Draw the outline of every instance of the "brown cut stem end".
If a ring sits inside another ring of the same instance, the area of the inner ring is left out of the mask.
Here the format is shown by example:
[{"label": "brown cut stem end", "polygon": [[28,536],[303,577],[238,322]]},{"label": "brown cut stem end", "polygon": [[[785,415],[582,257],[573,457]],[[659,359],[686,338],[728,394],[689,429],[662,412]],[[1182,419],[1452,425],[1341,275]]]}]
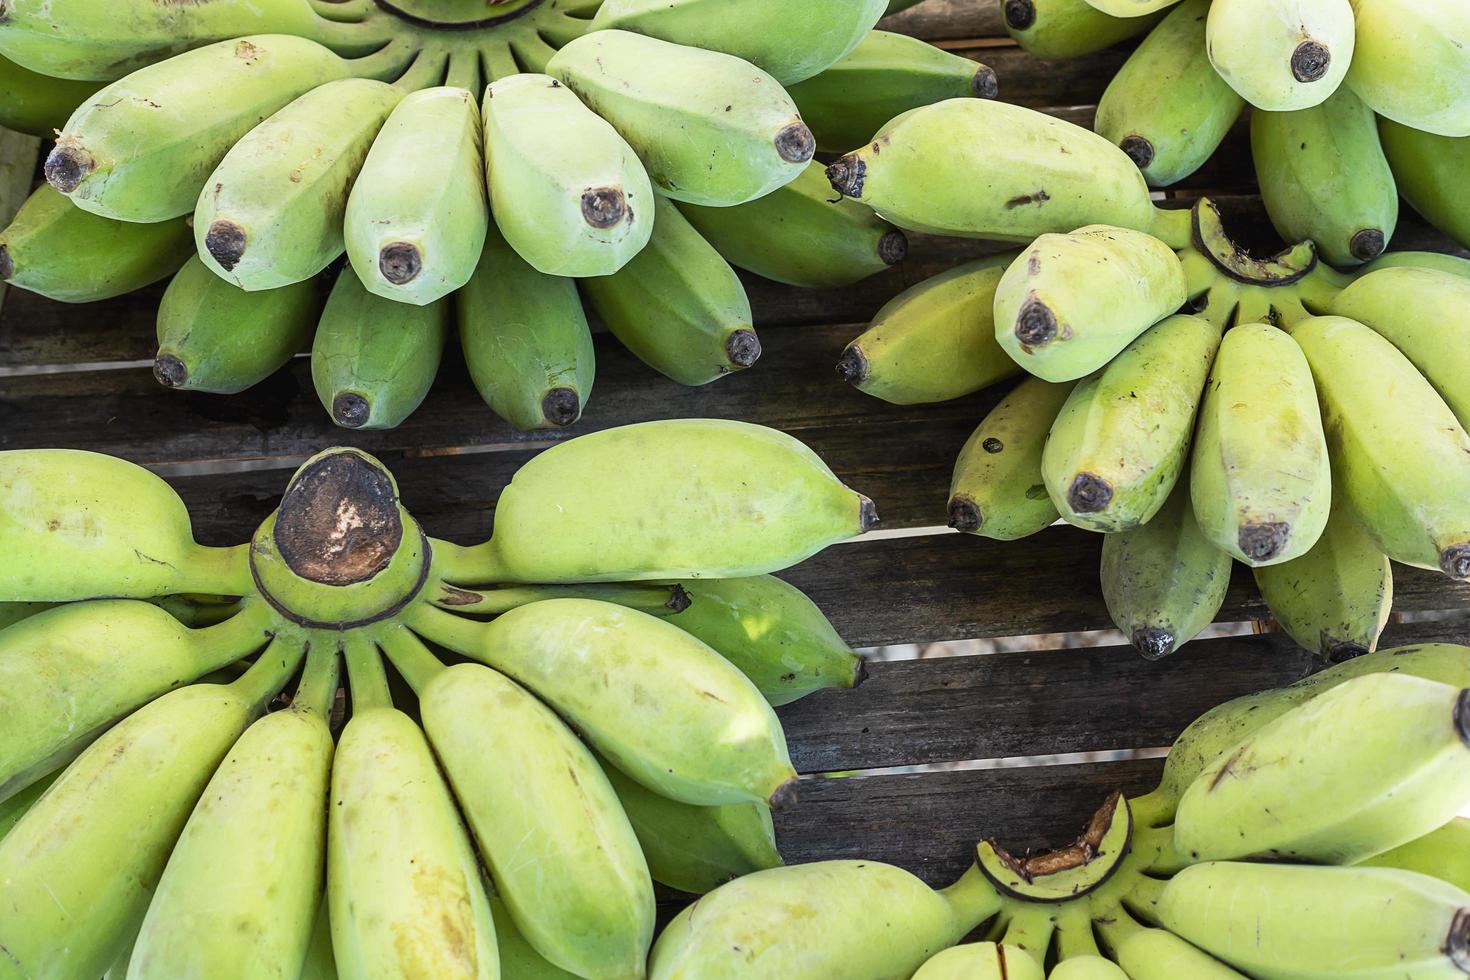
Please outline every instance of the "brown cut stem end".
[{"label": "brown cut stem end", "polygon": [[840,357],[837,363],[836,369],[839,376],[849,383],[855,385],[860,385],[867,381],[869,374],[869,363],[861,348],[855,344],[846,349]]},{"label": "brown cut stem end", "polygon": [[174,388],[184,388],[190,379],[187,367],[181,359],[172,354],[160,352],[155,359],[153,372],[156,379],[163,387]]},{"label": "brown cut stem end", "polygon": [[985,65],[979,65],[971,83],[972,91],[977,98],[994,100],[999,94],[999,88],[997,76],[993,69]]},{"label": "brown cut stem end", "polygon": [[213,222],[206,233],[205,242],[206,250],[223,270],[232,271],[245,256],[248,244],[247,234],[244,228],[232,221],[220,219]]},{"label": "brown cut stem end", "polygon": [[1175,645],[1175,637],[1172,632],[1158,627],[1141,627],[1134,630],[1130,638],[1131,644],[1140,655],[1149,660],[1160,660],[1172,652]]},{"label": "brown cut stem end", "polygon": [[1319,81],[1327,75],[1331,62],[1331,53],[1329,48],[1321,42],[1310,38],[1301,42],[1294,50],[1291,57],[1291,67],[1294,78],[1300,82],[1307,83]]},{"label": "brown cut stem end", "polygon": [[565,427],[577,421],[581,413],[581,402],[578,393],[571,388],[561,387],[548,390],[542,401],[541,408],[543,416],[548,423],[558,427]]},{"label": "brown cut stem end", "polygon": [[816,149],[816,143],[813,133],[804,123],[798,121],[785,127],[777,133],[774,143],[778,153],[784,161],[794,164],[805,164],[814,157]]},{"label": "brown cut stem end", "polygon": [[983,515],[979,507],[974,501],[964,497],[956,496],[949,501],[948,510],[948,523],[950,527],[964,533],[977,533],[983,525]]},{"label": "brown cut stem end", "polygon": [[353,392],[344,392],[337,395],[333,400],[331,411],[334,423],[345,428],[361,428],[369,421],[371,414],[371,406],[368,400],[361,395]]},{"label": "brown cut stem end", "polygon": [[866,164],[857,153],[850,153],[828,166],[825,172],[830,184],[839,194],[856,199],[861,199],[863,194],[866,174]]},{"label": "brown cut stem end", "polygon": [[610,187],[600,187],[586,191],[581,198],[581,212],[584,220],[591,227],[602,230],[613,228],[623,220],[627,213],[626,200],[621,189]]},{"label": "brown cut stem end", "polygon": [[754,365],[760,357],[762,349],[758,336],[752,329],[740,329],[731,333],[725,342],[725,351],[730,364],[739,369],[745,369]]},{"label": "brown cut stem end", "polygon": [[406,285],[416,278],[422,269],[422,254],[416,245],[404,242],[393,242],[383,247],[379,253],[379,271],[386,281],[394,285]]},{"label": "brown cut stem end", "polygon": [[1003,15],[1007,26],[1014,30],[1021,31],[1028,30],[1036,21],[1036,8],[1033,0],[1006,0],[1003,6]]},{"label": "brown cut stem end", "polygon": [[1032,299],[1023,305],[1017,316],[1014,332],[1018,340],[1027,347],[1036,347],[1043,346],[1055,340],[1059,331],[1057,317],[1041,300]]},{"label": "brown cut stem end", "polygon": [[1084,514],[1100,513],[1108,508],[1115,492],[1108,482],[1095,474],[1083,472],[1077,474],[1068,490],[1068,501],[1074,512]]},{"label": "brown cut stem end", "polygon": [[63,137],[48,155],[43,168],[44,177],[52,187],[63,194],[72,194],[87,176],[95,170],[96,162],[90,153],[79,145]]}]

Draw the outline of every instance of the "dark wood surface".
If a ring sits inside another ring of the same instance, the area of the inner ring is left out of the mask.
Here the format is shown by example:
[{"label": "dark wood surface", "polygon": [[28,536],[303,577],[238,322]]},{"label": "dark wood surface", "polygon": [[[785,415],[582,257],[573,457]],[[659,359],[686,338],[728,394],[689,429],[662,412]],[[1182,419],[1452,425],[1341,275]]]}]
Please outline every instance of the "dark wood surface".
[{"label": "dark wood surface", "polygon": [[[68,307],[12,290],[0,308],[0,448],[67,446],[113,453],[155,468],[174,483],[190,505],[201,541],[237,543],[274,508],[291,467],[328,444],[352,444],[379,454],[393,467],[410,508],[434,535],[468,543],[488,535],[498,494],[518,465],[561,438],[632,421],[689,416],[733,417],[772,425],[806,440],[847,483],[876,499],[884,524],[874,538],[835,547],[784,574],[822,605],[845,638],[857,647],[1102,630],[1110,625],[1096,582],[1100,537],[1063,526],[1011,545],[926,529],[941,525],[953,457],[998,390],[935,406],[888,406],[848,388],[832,372],[837,356],[881,305],[904,288],[957,263],[1005,246],[915,236],[908,261],[851,288],[801,291],[746,277],[766,353],[756,368],[702,389],[686,389],[655,376],[605,335],[598,336],[598,378],[583,422],[567,433],[518,434],[484,408],[452,351],[427,403],[397,432],[353,433],[332,428],[315,398],[304,358],[240,397],[166,392],[150,376],[157,288],[87,307]],[[780,710],[804,782],[799,806],[777,815],[781,840],[790,861],[856,856],[893,861],[940,885],[959,875],[976,841],[989,835],[1020,848],[1067,841],[1111,788],[1145,792],[1158,777],[1158,759],[865,774],[879,768],[1163,748],[1198,714],[1229,697],[1293,681],[1315,668],[1314,660],[1280,633],[1196,641],[1165,662],[1149,663],[1119,645],[880,662],[856,692],[825,692]],[[994,0],[928,0],[883,25],[924,37],[996,68],[1004,97],[1089,126],[1097,98],[1129,45],[1069,63],[1032,60],[1006,39]],[[1168,196],[1182,204],[1203,193],[1224,201],[1230,230],[1245,242],[1270,244],[1271,230],[1253,190],[1247,131],[1241,124],[1214,160]],[[1470,606],[1468,590],[1428,571],[1395,567],[1396,610],[1435,614]],[[1219,620],[1244,623],[1268,618],[1248,573],[1239,567]],[[1470,638],[1470,624],[1460,618],[1392,626],[1385,643]],[[1460,251],[1406,210],[1393,247]]]}]

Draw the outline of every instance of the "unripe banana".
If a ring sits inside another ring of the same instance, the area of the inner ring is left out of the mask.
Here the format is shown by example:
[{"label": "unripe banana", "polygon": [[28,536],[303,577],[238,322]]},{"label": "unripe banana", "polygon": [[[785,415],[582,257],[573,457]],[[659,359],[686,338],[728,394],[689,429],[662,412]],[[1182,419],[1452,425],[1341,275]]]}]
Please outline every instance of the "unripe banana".
[{"label": "unripe banana", "polygon": [[1470,170],[1470,137],[1442,137],[1405,126],[1384,118],[1379,121],[1380,137],[1400,193],[1410,206],[1434,226],[1463,245],[1470,243],[1470,196],[1464,191],[1464,174]]},{"label": "unripe banana", "polygon": [[1354,5],[1347,0],[1213,0],[1208,14],[1206,46],[1211,63],[1230,86],[1254,107],[1270,111],[1293,111],[1319,105],[1339,88],[1353,61],[1355,44]]},{"label": "unripe banana", "polygon": [[792,182],[759,199],[731,207],[709,207],[685,204],[678,208],[700,234],[731,264],[777,282],[812,288],[850,285],[900,262],[907,256],[907,237],[859,203],[840,198],[834,200],[822,164],[813,162]]},{"label": "unripe banana", "polygon": [[[0,127],[44,138],[53,138],[77,107],[101,87],[100,83],[56,78],[34,72],[0,55]],[[0,47],[3,47],[5,31],[0,30]]]},{"label": "unripe banana", "polygon": [[1020,947],[990,942],[982,942],[951,947],[938,953],[925,962],[913,976],[913,980],[1045,980],[1046,974],[1033,956]]},{"label": "unripe banana", "polygon": [[1342,490],[1380,548],[1391,559],[1421,567],[1436,568],[1455,579],[1470,578],[1470,438],[1434,389],[1392,344],[1361,323],[1331,316],[1306,319],[1290,329],[1311,364],[1333,461],[1333,486]]},{"label": "unripe banana", "polygon": [[1195,172],[1213,155],[1241,114],[1244,102],[1211,65],[1205,48],[1205,25],[1211,0],[1186,0],[1174,8],[1129,57],[1110,82],[1098,104],[1094,130],[1118,146],[1136,163],[1151,186],[1166,187]]},{"label": "unripe banana", "polygon": [[299,980],[339,980],[331,943],[331,934],[327,901],[324,895],[319,912],[316,916],[311,937],[301,971]]},{"label": "unripe banana", "polygon": [[1119,966],[1099,955],[1085,955],[1067,959],[1057,964],[1047,975],[1047,980],[1129,980],[1129,975]]},{"label": "unripe banana", "polygon": [[319,399],[336,424],[345,428],[382,429],[396,428],[423,402],[438,372],[452,313],[451,301],[447,297],[419,307],[370,293],[357,275],[345,269],[339,275],[326,304],[312,346],[311,363],[313,383]]},{"label": "unripe banana", "polygon": [[1405,250],[1385,253],[1370,263],[1355,270],[1355,275],[1362,277],[1385,268],[1400,268],[1407,267],[1429,269],[1450,274],[1470,281],[1470,259],[1447,253]]},{"label": "unripe banana", "polygon": [[493,920],[501,973],[507,980],[581,980],[576,975],[565,971],[546,960],[518,931],[514,921],[501,899],[491,890],[489,897]]},{"label": "unripe banana", "polygon": [[0,803],[0,840],[2,840],[33,806],[59,776],[59,771],[40,778],[24,789],[15,793]]},{"label": "unripe banana", "polygon": [[186,222],[173,220],[152,224],[127,223],[84,212],[49,186],[40,186],[30,196],[0,235],[0,280],[61,302],[83,303],[104,300],[138,289],[173,274],[194,251],[192,234]]},{"label": "unripe banana", "polygon": [[37,602],[0,602],[0,630],[38,614],[54,607],[55,603]]},{"label": "unripe banana", "polygon": [[1155,211],[1142,176],[1127,155],[1100,136],[1064,121],[1025,108],[988,100],[953,99],[909,111],[890,122],[865,146],[837,160],[826,172],[836,191],[864,202],[892,223],[908,230],[1025,243],[1046,232],[1066,232],[1094,222],[1147,230],[1154,225]]},{"label": "unripe banana", "polygon": [[1470,6],[1439,0],[1354,0],[1359,45],[1346,79],[1357,94],[1379,115],[1408,127],[1443,136],[1470,137]]},{"label": "unripe banana", "polygon": [[[1073,381],[1099,369],[1153,325],[1179,309],[1188,297],[1184,269],[1171,247],[1148,233],[1094,224],[1068,234],[1043,234],[1010,265],[997,287],[994,314],[997,341],[1026,371],[1050,381]],[[1078,281],[1089,283],[1085,291],[1075,288]]]},{"label": "unripe banana", "polygon": [[593,387],[596,355],[586,317],[573,280],[539,274],[510,247],[497,228],[489,228],[477,267],[469,282],[456,295],[459,333],[469,374],[481,396],[497,414],[522,431],[569,426],[578,420]]},{"label": "unripe banana", "polygon": [[849,345],[838,362],[839,373],[861,391],[895,404],[922,404],[948,400],[973,392],[1018,373],[1018,367],[997,341],[994,325],[994,293],[1015,252],[1007,252],[969,262],[912,286],[882,306],[867,330]]},{"label": "unripe banana", "polygon": [[769,73],[784,86],[815,76],[853,50],[886,12],[887,0],[808,0],[802,3],[771,4],[765,0],[604,0],[592,22],[592,31],[611,29],[631,31],[683,45],[718,51],[740,57]]},{"label": "unripe banana", "polygon": [[1043,455],[1042,472],[1052,503],[1068,522],[1094,531],[1123,531],[1146,524],[1167,500],[1187,460],[1197,409],[1220,338],[1220,328],[1198,317],[1176,314],[1151,327],[1097,374],[1078,383],[1052,424]]},{"label": "unripe banana", "polygon": [[1200,531],[1189,502],[1188,488],[1180,483],[1152,520],[1138,528],[1104,536],[1100,573],[1102,592],[1112,621],[1139,653],[1150,660],[1162,658],[1176,651],[1212,622],[1222,605],[1230,581],[1231,558],[1212,544]]},{"label": "unripe banana", "polygon": [[394,108],[374,141],[351,188],[344,219],[345,247],[354,270],[368,291],[387,298],[423,306],[432,303],[464,285],[472,274],[485,237],[489,216],[486,197],[480,120],[474,94],[460,88],[438,87],[410,93]]},{"label": "unripe banana", "polygon": [[1162,929],[1143,928],[1122,909],[1117,909],[1098,921],[1098,926],[1111,955],[1131,980],[1232,980],[1244,980],[1241,975],[1188,942]]},{"label": "unripe banana", "polygon": [[1346,86],[1316,107],[1290,112],[1255,111],[1251,121],[1252,152],[1264,202],[1277,232],[1287,241],[1313,240],[1327,262],[1349,267],[1378,257],[1392,236],[1398,217],[1398,199],[1393,176],[1379,140],[1375,114]]},{"label": "unripe banana", "polygon": [[853,688],[865,677],[864,661],[847,646],[818,607],[797,588],[773,576],[766,575],[741,578],[697,580],[683,586],[691,605],[672,619],[673,624],[710,646],[742,671],[774,707],[790,703],[823,688]]},{"label": "unripe banana", "polygon": [[228,394],[238,393],[266,379],[310,344],[320,307],[316,285],[308,280],[273,289],[250,293],[213,273],[197,254],[193,254],[170,283],[160,303],[157,320],[158,348],[154,364],[154,376],[164,387]]},{"label": "unripe banana", "polygon": [[1072,391],[1073,385],[1049,383],[1029,376],[991,411],[967,440],[956,462],[948,502],[949,525],[960,531],[998,540],[1014,540],[1034,534],[1056,522],[1060,515],[1047,492],[1042,471],[1043,450],[1051,425]]},{"label": "unripe banana", "polygon": [[745,289],[732,268],[669,201],[661,197],[655,199],[655,225],[649,244],[615,275],[584,280],[586,297],[614,335],[645,363],[682,385],[702,385],[753,365],[762,353]]},{"label": "unripe banana", "polygon": [[522,258],[543,274],[573,277],[605,276],[615,273],[646,246],[654,227],[654,196],[648,174],[630,146],[610,124],[586,107],[568,87],[547,75],[523,74],[495,80],[484,94],[484,136],[491,210],[502,234]]},{"label": "unripe banana", "polygon": [[1442,827],[1399,847],[1375,856],[1362,863],[1366,866],[1394,868],[1431,876],[1463,890],[1470,884],[1470,818],[1458,816]]},{"label": "unripe banana", "polygon": [[281,35],[259,35],[214,43],[139,70],[105,87],[73,114],[45,164],[46,179],[80,207],[95,214],[135,222],[158,222],[192,212],[209,176],[233,145],[260,123],[301,94],[348,73],[347,63],[323,46],[303,38]]},{"label": "unripe banana", "polygon": [[1124,18],[1135,18],[1166,9],[1174,4],[1178,0],[1086,0],[1095,8],[1112,16]]},{"label": "unripe banana", "polygon": [[693,204],[733,205],[757,198],[796,178],[815,152],[815,138],[800,119],[795,105],[776,80],[742,59],[712,51],[684,46],[620,30],[601,30],[587,33],[565,45],[548,63],[547,73],[561,80],[591,109],[611,123],[639,155],[654,185],[668,196]]},{"label": "unripe banana", "polygon": [[[1000,899],[974,867],[958,883],[936,892],[908,872],[876,861],[828,861],[761,871],[722,886],[679,914],[664,930],[654,947],[649,970],[652,980],[822,980],[833,977],[861,980],[911,976],[933,953],[953,944],[1000,908]],[[886,913],[876,918],[867,913],[880,904]]]},{"label": "unripe banana", "polygon": [[1236,326],[1225,334],[1204,394],[1189,486],[1200,530],[1220,549],[1253,567],[1287,561],[1305,554],[1321,536],[1331,506],[1332,483],[1329,457],[1311,369],[1299,346],[1285,332],[1261,322]]},{"label": "unripe banana", "polygon": [[1022,48],[1035,57],[1058,60],[1076,58],[1103,50],[1121,41],[1150,31],[1158,21],[1158,16],[1113,16],[1086,0],[1007,0],[1001,6],[1007,32]]},{"label": "unripe banana", "polygon": [[913,108],[947,99],[964,97],[995,98],[999,89],[993,69],[908,35],[871,30],[851,52],[815,76],[788,87],[788,92],[815,138],[818,150],[837,153],[866,142],[889,120]]}]

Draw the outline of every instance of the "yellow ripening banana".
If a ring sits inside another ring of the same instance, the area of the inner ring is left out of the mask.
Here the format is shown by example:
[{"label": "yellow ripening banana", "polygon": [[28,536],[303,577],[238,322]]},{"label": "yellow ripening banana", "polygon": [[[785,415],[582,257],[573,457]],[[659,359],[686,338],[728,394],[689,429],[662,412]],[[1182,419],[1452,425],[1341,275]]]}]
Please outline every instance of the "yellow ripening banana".
[{"label": "yellow ripening banana", "polygon": [[1440,136],[1470,137],[1470,6],[1439,0],[1352,0],[1358,26],[1358,46],[1346,81],[1377,114],[1400,124]]},{"label": "yellow ripening banana", "polygon": [[1312,317],[1293,326],[1290,333],[1306,354],[1315,379],[1333,465],[1333,486],[1341,489],[1382,551],[1392,560],[1439,570],[1454,579],[1470,579],[1470,438],[1432,386],[1390,342],[1358,322],[1340,317]]},{"label": "yellow ripening banana", "polygon": [[[1152,326],[1178,310],[1187,299],[1187,282],[1182,264],[1168,244],[1144,232],[1094,224],[1066,234],[1044,234],[1011,263],[996,289],[994,319],[997,342],[1029,373],[1053,382],[1077,380],[1101,368]],[[1087,289],[1077,289],[1078,281],[1088,281]]]},{"label": "yellow ripening banana", "polygon": [[1355,33],[1354,5],[1348,0],[1213,0],[1208,15],[1206,45],[1211,63],[1231,87],[1256,108],[1271,111],[1293,111],[1318,105],[1339,88],[1354,59]]},{"label": "yellow ripening banana", "polygon": [[346,250],[354,271],[368,290],[385,298],[426,306],[465,285],[472,273],[485,236],[489,217],[486,197],[480,116],[474,94],[458,87],[435,87],[407,94],[387,117],[353,182],[342,226]]},{"label": "yellow ripening banana", "polygon": [[595,349],[575,280],[538,273],[510,247],[496,227],[490,227],[472,277],[455,297],[460,340],[472,383],[493,411],[518,429],[525,431],[564,427],[578,421],[592,390],[595,371]]},{"label": "yellow ripening banana", "polygon": [[1188,488],[1181,483],[1151,520],[1140,527],[1104,536],[1100,572],[1103,596],[1112,621],[1140,654],[1149,659],[1160,659],[1178,650],[1212,622],[1222,605],[1230,580],[1232,561],[1200,532],[1189,502]]},{"label": "yellow ripening banana", "polygon": [[209,176],[233,145],[255,126],[305,92],[348,74],[347,62],[323,46],[303,38],[281,35],[261,35],[218,42],[139,70],[105,87],[73,113],[45,164],[46,179],[81,208],[106,217],[139,222],[161,221],[192,213]]},{"label": "yellow ripening banana", "polygon": [[1048,59],[1069,59],[1098,52],[1121,41],[1150,31],[1159,20],[1156,15],[1120,16],[1105,12],[1087,0],[1007,0],[1001,5],[1006,32],[1026,51],[1036,57]]},{"label": "yellow ripening banana", "polygon": [[51,187],[43,185],[33,192],[0,235],[0,280],[58,301],[75,303],[101,301],[135,290],[167,277],[179,268],[194,251],[192,232],[184,221],[172,220],[148,224],[125,222],[85,212]]},{"label": "yellow ripening banana", "polygon": [[1144,928],[1123,909],[1116,909],[1097,920],[1097,928],[1110,954],[1131,980],[1179,980],[1186,977],[1190,980],[1244,980],[1243,976],[1195,946],[1164,929]]},{"label": "yellow ripening banana", "polygon": [[1201,404],[1189,486],[1195,514],[1204,535],[1233,557],[1253,567],[1287,561],[1305,554],[1316,542],[1326,524],[1333,494],[1329,455],[1311,369],[1300,347],[1288,334],[1263,322],[1237,325],[1224,335]]},{"label": "yellow ripening banana", "polygon": [[203,547],[194,541],[188,511],[172,487],[149,471],[119,458],[75,450],[16,450],[0,453],[0,555],[0,594],[13,601],[66,601],[104,596],[143,598],[180,593],[243,595],[252,592],[244,549]]},{"label": "yellow ripening banana", "polygon": [[1458,816],[1443,826],[1415,840],[1362,862],[1365,866],[1393,868],[1415,872],[1437,878],[1463,890],[1470,886],[1470,818]]},{"label": "yellow ripening banana", "polygon": [[1120,147],[1136,163],[1151,186],[1168,186],[1195,172],[1213,155],[1241,114],[1244,102],[1211,65],[1205,49],[1205,24],[1210,0],[1186,0],[1176,6],[1133,52],[1108,85],[1097,106],[1095,131]]},{"label": "yellow ripening banana", "polygon": [[592,31],[611,29],[635,32],[678,44],[724,52],[742,58],[769,73],[784,86],[815,76],[853,50],[886,12],[887,0],[808,0],[802,3],[772,4],[763,0],[604,0],[592,21]]},{"label": "yellow ripening banana", "polygon": [[305,280],[274,289],[249,292],[214,274],[197,254],[192,255],[168,286],[159,305],[156,326],[158,344],[153,375],[164,387],[228,394],[238,393],[264,380],[309,346],[321,307],[315,282]]},{"label": "yellow ripening banana", "polygon": [[[56,78],[32,71],[0,55],[0,127],[44,138],[53,138],[78,106],[101,87],[100,83]],[[0,49],[4,44],[4,30],[0,28]]]},{"label": "yellow ripening banana", "polygon": [[934,955],[913,974],[913,980],[1045,980],[1046,974],[1035,958],[1025,950],[1016,946],[991,942],[982,942],[953,946]]},{"label": "yellow ripening banana", "polygon": [[1466,193],[1463,176],[1470,168],[1470,136],[1454,137],[1437,136],[1383,118],[1379,120],[1380,138],[1400,193],[1410,206],[1434,226],[1463,245],[1470,244],[1470,193]]},{"label": "yellow ripening banana", "polygon": [[1380,143],[1376,116],[1349,88],[1343,87],[1316,107],[1289,112],[1254,111],[1251,121],[1252,153],[1264,203],[1275,227],[1286,241],[1312,240],[1325,260],[1337,266],[1351,266],[1372,260],[1382,253],[1395,229],[1398,215],[1398,198],[1393,175]]},{"label": "yellow ripening banana", "polygon": [[640,157],[652,182],[664,195],[695,204],[733,205],[757,198],[796,178],[815,152],[815,141],[789,96],[774,78],[742,59],[710,50],[689,47],[621,30],[601,30],[587,33],[560,48],[545,70],[568,86],[590,109],[610,122]]},{"label": "yellow ripening banana", "polygon": [[909,287],[881,308],[866,331],[847,346],[838,362],[838,373],[862,392],[895,404],[925,404],[960,397],[1019,373],[1019,367],[995,339],[994,314],[996,288],[1016,253],[1008,252],[971,261]]},{"label": "yellow ripening banana", "polygon": [[1187,462],[1197,409],[1220,339],[1219,327],[1197,316],[1175,315],[1150,328],[1096,374],[1077,384],[1051,426],[1042,458],[1042,474],[1053,504],[1067,522],[1096,531],[1124,531],[1147,523],[1168,498]]},{"label": "yellow ripening banana", "polygon": [[952,478],[947,511],[951,528],[997,540],[1015,540],[1039,532],[1057,521],[1060,516],[1047,491],[1042,470],[1043,450],[1052,424],[1073,390],[1072,384],[1055,384],[1029,376],[1007,395],[974,430],[958,456]]},{"label": "yellow ripening banana", "polygon": [[907,237],[859,203],[841,198],[834,200],[821,163],[813,162],[792,182],[759,199],[730,207],[709,207],[684,203],[678,208],[698,232],[731,264],[777,282],[812,288],[850,285],[902,261],[907,256]]},{"label": "yellow ripening banana", "polygon": [[547,75],[521,74],[496,80],[486,89],[484,105],[484,140],[491,211],[502,234],[522,258],[543,274],[573,277],[607,276],[620,270],[647,245],[654,228],[654,193],[647,173],[631,147],[608,122],[586,107],[568,87]]}]

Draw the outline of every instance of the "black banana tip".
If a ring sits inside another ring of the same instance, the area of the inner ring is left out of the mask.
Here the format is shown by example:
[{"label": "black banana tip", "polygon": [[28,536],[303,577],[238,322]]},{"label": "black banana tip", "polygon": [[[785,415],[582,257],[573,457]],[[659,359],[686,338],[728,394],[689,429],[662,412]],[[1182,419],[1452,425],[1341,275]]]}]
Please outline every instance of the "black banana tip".
[{"label": "black banana tip", "polygon": [[1454,965],[1464,972],[1470,973],[1470,908],[1462,908],[1457,910],[1452,920],[1445,947],[1446,952]]},{"label": "black banana tip", "polygon": [[392,285],[406,285],[416,278],[422,268],[422,256],[418,246],[404,242],[393,242],[380,249],[378,265],[381,275]]},{"label": "black banana tip", "polygon": [[977,98],[984,99],[994,99],[998,97],[999,91],[998,81],[995,71],[987,65],[979,65],[971,83],[972,91]]},{"label": "black banana tip", "polygon": [[1470,689],[1462,689],[1457,697],[1453,713],[1454,725],[1464,745],[1470,746]]},{"label": "black banana tip", "polygon": [[1238,532],[1238,545],[1243,555],[1253,561],[1264,562],[1277,558],[1286,549],[1291,533],[1291,524],[1283,522],[1266,522],[1243,525]]},{"label": "black banana tip", "polygon": [[1339,664],[1366,655],[1370,652],[1366,646],[1350,641],[1340,641],[1329,646],[1326,652],[1325,658],[1329,664]]},{"label": "black banana tip", "polygon": [[331,412],[334,421],[337,425],[347,428],[360,428],[368,422],[371,415],[371,406],[367,399],[355,392],[344,392],[337,395],[333,400]]},{"label": "black banana tip", "polygon": [[581,212],[585,222],[590,226],[597,229],[610,229],[620,223],[627,213],[626,199],[621,189],[610,187],[588,189],[581,197]]},{"label": "black banana tip", "polygon": [[861,385],[869,378],[869,363],[861,348],[854,344],[846,349],[840,357],[836,366],[837,373],[847,382],[854,385]]},{"label": "black banana tip", "polygon": [[211,224],[205,236],[205,247],[210,256],[227,272],[233,270],[244,257],[248,244],[246,230],[239,225],[226,219],[218,219]]},{"label": "black banana tip", "polygon": [[890,266],[895,265],[907,258],[908,248],[908,241],[904,231],[893,229],[884,234],[880,239],[878,246],[878,255],[881,261]]},{"label": "black banana tip", "polygon": [[771,810],[780,809],[796,804],[798,795],[798,779],[793,777],[776,788],[772,793],[768,801]]},{"label": "black banana tip", "polygon": [[1003,6],[1003,14],[1006,25],[1012,30],[1023,31],[1030,28],[1036,21],[1036,8],[1033,0],[1006,0]]},{"label": "black banana tip", "polygon": [[881,521],[875,503],[867,496],[859,494],[859,521],[860,533],[866,533],[874,529]]},{"label": "black banana tip", "polygon": [[578,420],[581,413],[581,404],[579,394],[571,388],[561,387],[549,390],[542,399],[541,408],[543,416],[548,423],[558,427],[565,427]]},{"label": "black banana tip", "polygon": [[189,377],[187,366],[176,355],[160,352],[155,359],[153,372],[156,379],[161,385],[171,388],[181,388],[187,385]]},{"label": "black banana tip", "polygon": [[1319,41],[1310,38],[1301,42],[1294,50],[1291,57],[1291,67],[1293,75],[1298,82],[1308,83],[1318,81],[1327,75],[1331,60],[1331,53],[1328,47]]},{"label": "black banana tip", "polygon": [[1027,347],[1043,346],[1055,340],[1058,334],[1058,324],[1055,314],[1041,301],[1033,299],[1027,302],[1018,313],[1014,333],[1018,340]]},{"label": "black banana tip", "polygon": [[1386,247],[1386,237],[1381,229],[1369,228],[1358,231],[1350,241],[1350,251],[1353,256],[1363,262],[1371,261],[1381,255]]},{"label": "black banana tip", "polygon": [[1159,660],[1171,653],[1175,644],[1175,637],[1172,632],[1158,627],[1141,627],[1134,630],[1130,638],[1131,644],[1140,655],[1149,660]]},{"label": "black banana tip", "polygon": [[1443,573],[1452,578],[1459,580],[1470,579],[1470,543],[1461,543],[1447,548],[1442,551],[1440,558],[1440,565]]},{"label": "black banana tip", "polygon": [[670,589],[670,598],[664,603],[665,607],[675,614],[683,612],[689,608],[692,603],[692,598],[682,585],[676,583]]},{"label": "black banana tip", "polygon": [[1130,134],[1119,141],[1119,146],[1140,170],[1146,169],[1153,161],[1155,157],[1155,149],[1151,141],[1139,134]]},{"label": "black banana tip", "polygon": [[851,688],[855,689],[861,686],[869,677],[869,673],[866,659],[858,654],[852,681]]},{"label": "black banana tip", "polygon": [[70,194],[76,190],[84,178],[95,169],[95,161],[89,152],[79,146],[60,142],[48,155],[43,168],[44,177],[52,187],[63,194]]},{"label": "black banana tip", "polygon": [[762,348],[758,337],[752,329],[739,329],[730,334],[725,344],[726,355],[731,365],[738,369],[744,369],[753,366],[762,354]]},{"label": "black banana tip", "polygon": [[805,164],[815,156],[816,144],[814,136],[809,128],[802,122],[798,121],[787,126],[777,133],[774,143],[780,157],[788,163],[797,164]]},{"label": "black banana tip", "polygon": [[952,528],[964,533],[977,533],[984,524],[984,517],[979,507],[974,501],[964,497],[956,496],[949,501],[948,510],[948,525]]},{"label": "black banana tip", "polygon": [[827,167],[825,173],[833,189],[843,196],[860,199],[863,193],[866,173],[866,163],[855,153],[851,153],[839,159]]},{"label": "black banana tip", "polygon": [[11,279],[14,273],[13,263],[7,245],[0,244],[0,280],[7,280]]},{"label": "black banana tip", "polygon": [[1083,472],[1076,475],[1068,490],[1068,502],[1074,512],[1084,514],[1098,513],[1104,511],[1110,504],[1113,497],[1113,489],[1107,481],[1091,473]]}]

